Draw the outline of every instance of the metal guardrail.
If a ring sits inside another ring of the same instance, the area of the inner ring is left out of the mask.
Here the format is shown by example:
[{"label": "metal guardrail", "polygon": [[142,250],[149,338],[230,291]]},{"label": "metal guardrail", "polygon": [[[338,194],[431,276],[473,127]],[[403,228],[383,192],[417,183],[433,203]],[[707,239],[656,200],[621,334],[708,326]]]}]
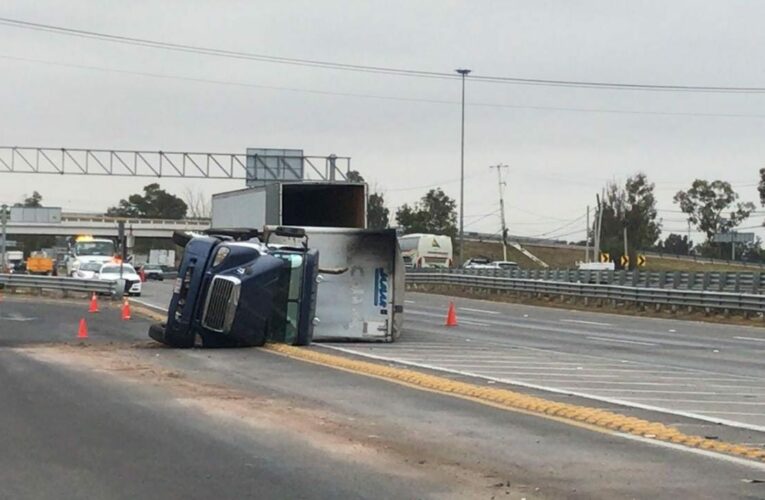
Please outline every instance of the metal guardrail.
[{"label": "metal guardrail", "polygon": [[721,291],[737,293],[765,294],[765,273],[757,272],[700,272],[644,271],[639,270],[627,271],[606,271],[567,269],[523,269],[517,268],[512,270],[494,269],[444,269],[437,272],[467,274],[524,279],[553,281],[577,283],[608,284],[635,287],[692,290]]},{"label": "metal guardrail", "polygon": [[496,290],[554,296],[563,296],[651,305],[698,308],[708,310],[737,311],[751,313],[765,313],[765,295],[695,290],[646,288],[608,284],[564,282],[482,275],[476,273],[456,272],[434,272],[430,270],[416,270],[406,273],[407,284],[418,285],[446,285],[467,287],[480,290]]},{"label": "metal guardrail", "polygon": [[12,289],[21,288],[45,290],[58,290],[68,292],[89,292],[115,294],[117,293],[117,281],[97,280],[89,280],[65,277],[40,276],[21,274],[0,274],[0,286]]},{"label": "metal guardrail", "polygon": [[[749,268],[765,268],[765,263],[715,258],[695,255],[681,255],[663,252],[648,250],[638,252],[648,257],[706,264],[718,264]],[[526,237],[514,235],[509,235],[508,239],[522,245],[551,248],[555,248],[581,251],[583,256],[587,247],[579,245],[566,243],[565,241]],[[472,232],[465,232],[465,239],[471,241],[486,241],[501,242],[501,236],[496,234]]]}]

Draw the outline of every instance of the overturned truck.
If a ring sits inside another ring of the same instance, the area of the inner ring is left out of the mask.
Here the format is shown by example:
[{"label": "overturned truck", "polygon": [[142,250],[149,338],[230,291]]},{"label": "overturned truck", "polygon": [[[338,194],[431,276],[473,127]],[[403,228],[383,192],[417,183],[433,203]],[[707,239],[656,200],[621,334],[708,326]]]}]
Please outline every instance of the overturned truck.
[{"label": "overturned truck", "polygon": [[[200,343],[208,347],[261,345],[268,340],[304,346],[314,339],[365,339],[391,342],[399,337],[403,321],[404,289],[404,264],[394,230],[364,230],[366,215],[365,185],[348,183],[283,183],[213,196],[213,227],[224,227],[193,238],[175,237],[185,250],[165,323],[151,326],[149,334],[154,340],[176,347],[191,347]],[[255,229],[230,229],[236,227],[251,227]]]}]

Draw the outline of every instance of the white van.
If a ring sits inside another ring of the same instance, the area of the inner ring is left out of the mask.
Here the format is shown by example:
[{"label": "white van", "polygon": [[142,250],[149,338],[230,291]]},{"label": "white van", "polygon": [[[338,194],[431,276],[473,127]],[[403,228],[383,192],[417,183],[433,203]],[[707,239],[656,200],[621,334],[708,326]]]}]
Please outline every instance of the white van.
[{"label": "white van", "polygon": [[399,237],[399,243],[404,261],[407,268],[430,268],[434,267],[443,268],[447,268],[452,267],[453,261],[453,254],[451,237],[443,235],[415,233]]}]

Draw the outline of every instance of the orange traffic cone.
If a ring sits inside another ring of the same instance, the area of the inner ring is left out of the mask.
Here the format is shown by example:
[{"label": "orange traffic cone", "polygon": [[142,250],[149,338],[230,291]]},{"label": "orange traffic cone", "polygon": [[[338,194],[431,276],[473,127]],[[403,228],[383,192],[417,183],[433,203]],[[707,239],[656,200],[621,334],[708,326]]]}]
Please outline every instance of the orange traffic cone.
[{"label": "orange traffic cone", "polygon": [[445,326],[457,326],[456,308],[455,307],[454,302],[450,301],[447,315],[446,319]]},{"label": "orange traffic cone", "polygon": [[94,292],[92,295],[88,312],[91,313],[98,313],[99,311],[96,293]]},{"label": "orange traffic cone", "polygon": [[79,323],[79,327],[77,337],[79,339],[87,339],[88,337],[88,332],[87,325],[85,319],[86,318],[81,318],[80,322]]},{"label": "orange traffic cone", "polygon": [[124,320],[129,320],[131,319],[131,315],[129,303],[127,298],[125,298],[123,304],[121,312],[121,319]]}]

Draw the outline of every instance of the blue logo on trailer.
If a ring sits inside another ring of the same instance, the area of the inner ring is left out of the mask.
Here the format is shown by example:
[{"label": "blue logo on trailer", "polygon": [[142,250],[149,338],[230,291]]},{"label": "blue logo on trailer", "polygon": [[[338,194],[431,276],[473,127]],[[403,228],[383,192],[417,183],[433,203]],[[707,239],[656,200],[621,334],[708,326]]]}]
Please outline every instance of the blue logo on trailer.
[{"label": "blue logo on trailer", "polygon": [[389,275],[385,272],[384,268],[375,268],[375,290],[374,305],[383,308],[387,307],[388,295],[388,283]]}]

